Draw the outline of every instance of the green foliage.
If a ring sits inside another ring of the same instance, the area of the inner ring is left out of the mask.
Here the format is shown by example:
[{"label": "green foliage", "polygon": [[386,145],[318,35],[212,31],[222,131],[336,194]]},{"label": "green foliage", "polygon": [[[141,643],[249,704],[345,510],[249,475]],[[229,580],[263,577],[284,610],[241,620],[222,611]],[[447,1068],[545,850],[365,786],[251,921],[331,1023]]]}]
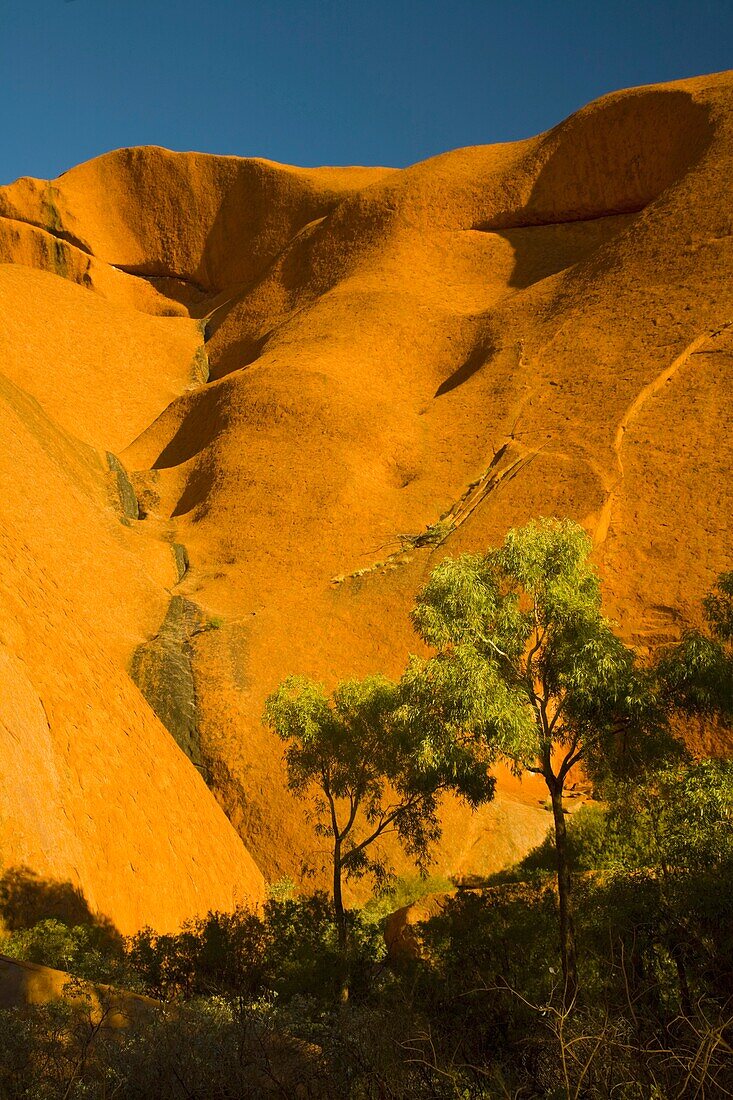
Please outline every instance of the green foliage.
[{"label": "green foliage", "polygon": [[708,634],[697,630],[687,630],[679,643],[668,648],[659,661],[659,672],[668,700],[675,706],[689,712],[720,716],[725,719],[733,719],[733,572],[719,575],[714,590],[702,602],[708,626]]},{"label": "green foliage", "polygon": [[[630,850],[638,839],[638,834],[635,828],[633,837],[610,815],[607,808],[596,804],[589,804],[582,807],[573,814],[568,823],[567,842],[567,853],[569,865],[574,872],[580,872],[615,869],[626,864]],[[522,881],[535,872],[554,873],[556,866],[556,855],[554,838],[549,834],[543,842],[529,853],[511,870],[497,873],[491,881]]]},{"label": "green foliage", "polygon": [[394,912],[430,894],[447,893],[453,890],[454,886],[450,879],[439,875],[431,876],[415,876],[398,878],[386,889],[377,893],[366,903],[361,912],[361,919],[370,924],[378,925]]},{"label": "green foliage", "polygon": [[[521,990],[524,997],[536,1000],[549,997],[559,980],[560,962],[556,943],[557,899],[554,891],[546,886],[520,883],[477,891],[463,891],[447,901],[441,913],[420,927],[428,966],[422,980],[428,982],[431,997],[436,995],[441,1003],[461,999],[467,988],[474,991],[473,997],[458,1009],[467,1012],[466,1022],[479,1027],[475,1012],[486,1013],[491,1001],[497,1002],[497,993],[510,989]],[[502,1014],[507,1005],[494,1005]]]},{"label": "green foliage", "polygon": [[[272,978],[271,989],[285,1002],[303,996],[331,1001],[338,992],[341,975],[341,959],[337,925],[333,905],[325,894],[319,893],[308,899],[287,901],[277,905],[267,904],[265,920],[271,940],[270,957]],[[351,997],[359,1000],[365,996],[370,987],[375,966],[384,956],[384,945],[378,928],[361,919],[359,914],[351,912],[346,915],[348,931],[348,956]]]},{"label": "green foliage", "polygon": [[612,767],[636,765],[663,725],[651,679],[602,615],[600,583],[589,557],[593,546],[583,529],[569,520],[544,519],[509,532],[503,546],[484,555],[464,555],[457,560],[446,559],[435,569],[417,602],[412,621],[422,638],[439,652],[430,661],[413,661],[409,674],[413,703],[432,739],[440,737],[441,729],[459,727],[484,740],[491,755],[507,757],[518,769],[531,766],[547,772],[551,748],[564,750],[560,771],[582,760],[585,768],[600,778]]},{"label": "green foliage", "polygon": [[[418,931],[424,956],[385,969],[373,913],[362,921],[351,913],[352,1001],[335,1010],[332,996],[339,983],[339,943],[333,906],[326,898],[270,900],[262,913],[211,914],[174,936],[139,935],[127,947],[147,991],[176,997],[176,1005],[151,1010],[143,1022],[115,1034],[98,1028],[84,1007],[59,1004],[0,1014],[0,1096],[13,1100],[118,1096],[226,1100],[267,1095],[316,1096],[323,1100],[455,1100],[498,1100],[510,1096],[637,1100],[730,1094],[733,1083],[729,1046],[733,951],[729,901],[733,888],[730,830],[733,766],[716,760],[670,767],[625,790],[609,809],[589,805],[574,815],[568,830],[568,847],[578,870],[604,864],[609,870],[577,875],[577,931],[583,969],[583,1000],[569,1014],[563,1006],[556,936],[557,892],[545,881],[515,882],[478,891],[462,891]],[[394,890],[394,903],[407,902],[428,883],[410,879]],[[62,940],[75,929],[55,930]]]},{"label": "green foliage", "polygon": [[438,795],[443,789],[457,789],[475,802],[490,797],[491,787],[486,780],[486,770],[469,746],[443,743],[441,753],[424,754],[422,732],[408,717],[403,703],[404,687],[381,676],[370,676],[363,680],[340,683],[329,700],[320,686],[302,678],[291,677],[267,700],[263,719],[287,743],[286,756],[290,789],[313,796],[319,834],[334,838],[338,874],[342,868],[347,877],[371,873],[379,884],[384,883],[390,872],[382,854],[375,856],[372,846],[387,830],[396,834],[403,847],[421,868],[426,864],[430,845],[439,836]]},{"label": "green foliage", "polygon": [[5,1100],[19,1100],[27,1097],[31,1100],[54,1100],[68,1090],[67,1095],[73,1095],[74,1069],[77,1054],[69,1037],[70,1031],[74,1028],[76,1014],[69,1004],[58,1001],[47,1005],[34,1007],[24,1011],[12,1010],[0,1010],[0,1095]]},{"label": "green foliage", "polygon": [[290,876],[285,876],[280,879],[267,885],[267,894],[269,898],[276,901],[283,902],[291,899],[296,895],[297,891],[296,883]]},{"label": "green foliage", "polygon": [[[286,1002],[302,996],[332,1000],[338,984],[339,968],[338,933],[333,906],[323,893],[304,899],[268,900],[261,915],[242,908],[230,914],[216,912],[186,924],[180,933],[160,935],[147,928],[128,941],[128,960],[146,993],[167,1000],[212,995],[242,998],[248,1002],[274,995]],[[368,986],[371,970],[384,952],[378,930],[348,913],[350,958],[353,993],[358,998]]]},{"label": "green foliage", "polygon": [[412,618],[419,635],[439,652],[425,662],[413,659],[407,673],[408,707],[415,727],[424,730],[424,754],[442,749],[445,738],[461,744],[461,736],[481,742],[489,759],[504,757],[518,772],[527,769],[542,775],[547,786],[553,813],[561,948],[566,1004],[571,1004],[577,995],[577,968],[563,799],[565,781],[572,768],[580,764],[597,783],[636,771],[641,764],[669,749],[668,729],[652,675],[640,665],[633,650],[625,645],[602,614],[600,583],[590,559],[593,544],[580,526],[568,520],[542,519],[508,532],[503,545],[484,554],[445,560],[435,569],[417,601]]},{"label": "green foliage", "polygon": [[[644,669],[602,616],[599,581],[589,562],[590,543],[573,523],[545,520],[510,533],[501,549],[441,563],[417,602],[415,626],[437,652],[428,660],[413,658],[399,685],[379,677],[340,685],[330,698],[308,680],[289,680],[268,700],[266,716],[285,742],[291,787],[314,798],[321,832],[342,844],[346,873],[387,872],[366,850],[390,826],[420,863],[437,831],[437,793],[452,786],[475,804],[491,795],[486,764],[499,757],[542,772],[556,796],[571,764],[581,761],[605,787],[607,806],[587,805],[566,821],[560,805],[555,834],[499,881],[481,891],[461,891],[416,932],[423,954],[386,965],[379,924],[388,911],[447,885],[442,879],[405,879],[378,895],[362,914],[346,913],[322,894],[302,900],[287,879],[273,886],[262,912],[211,913],[172,936],[145,930],[124,945],[93,921],[75,892],[16,871],[0,879],[0,909],[10,928],[1,951],[176,1000],[123,1032],[106,1031],[82,1005],[62,1003],[0,1013],[0,1096],[9,1100],[105,1097],[230,1100],[271,1094],[345,1100],[492,1100],[505,1097],[640,1100],[733,1095],[733,925],[733,763],[676,756],[657,764],[670,706],[726,714],[733,635],[733,574],[724,575],[705,604],[709,630],[686,635],[652,671]],[[554,935],[563,899],[545,873],[558,870],[561,855],[574,877],[575,923],[582,979],[578,996],[567,1000],[565,942]],[[346,949],[352,1000],[335,1008],[334,996],[342,987]]]},{"label": "green foliage", "polygon": [[134,1100],[185,1100],[196,1097],[218,1100],[258,1100],[263,1096],[316,1096],[336,1100],[338,1092],[330,1088],[323,1061],[315,1049],[292,1033],[299,1022],[265,1004],[245,1005],[214,996],[178,1005],[174,1014],[163,1008],[149,1013],[144,1027],[133,1027],[116,1032],[96,1027],[84,1010],[64,1004],[30,1007],[21,1013],[0,1011],[0,1095],[5,1100],[104,1100],[111,1096]]},{"label": "green foliage", "polygon": [[[642,871],[657,875],[694,875],[709,871],[721,873],[733,865],[733,762],[707,759],[696,762],[672,762],[616,789],[613,802],[607,807],[589,803],[573,814],[568,824],[567,841],[568,860],[573,871]],[[552,837],[548,837],[508,872],[499,872],[494,881],[521,881],[534,871],[551,872],[555,867],[555,850]]]},{"label": "green foliage", "polygon": [[303,678],[291,677],[266,701],[264,719],[288,745],[286,754],[290,787],[298,793],[307,790],[315,780],[326,776],[331,794],[337,798],[348,797],[363,764],[367,766],[360,788],[365,802],[378,802],[384,786],[383,769],[389,769],[387,737],[383,736],[384,728],[397,704],[396,686],[385,678],[376,676],[361,682],[342,683],[334,694],[332,705],[320,686]]},{"label": "green foliage", "polygon": [[239,909],[232,913],[211,912],[206,917],[187,922],[179,934],[159,934],[148,928],[144,929],[128,941],[128,957],[131,966],[140,977],[146,992],[155,997],[166,999],[216,993],[238,994],[252,999],[267,988],[273,970],[269,955],[270,937],[266,924],[257,914],[245,909]]},{"label": "green foliage", "polygon": [[87,925],[70,925],[52,918],[37,923],[31,927],[12,932],[0,938],[0,952],[12,958],[36,963],[68,972],[74,976],[96,982],[125,985],[129,988],[136,987],[136,976],[129,966],[121,942],[112,940],[98,927]]},{"label": "green foliage", "polygon": [[696,763],[671,764],[647,776],[643,782],[629,785],[621,792],[612,813],[612,821],[616,832],[632,838],[641,835],[648,839],[644,847],[629,845],[626,852],[626,866],[652,867],[664,873],[677,875],[722,870],[733,865],[733,762],[720,760],[703,760]]},{"label": "green foliage", "polygon": [[718,576],[714,589],[703,601],[705,616],[713,636],[722,642],[733,643],[733,571]]},{"label": "green foliage", "polygon": [[[691,1012],[693,1005],[713,1002],[724,1010],[733,982],[733,938],[728,903],[733,885],[733,764],[727,761],[707,760],[670,764],[618,790],[610,808],[584,807],[573,817],[568,830],[568,857],[575,871],[597,872],[578,878],[575,888],[585,981],[585,998],[595,1003],[612,1000],[616,1013],[628,1010],[628,987],[658,1013]],[[503,878],[515,882],[552,869],[555,858],[551,843],[545,842]]]},{"label": "green foliage", "polygon": [[471,801],[479,801],[482,788],[488,783],[493,794],[493,780],[485,778],[485,769],[502,754],[509,756],[519,766],[534,759],[536,752],[536,731],[533,717],[521,688],[506,681],[492,662],[488,662],[470,643],[448,647],[429,659],[412,656],[403,677],[405,720],[413,729],[420,760],[429,765],[436,760],[447,760],[453,772],[459,775],[465,762],[480,759],[484,765],[484,771],[475,775],[476,789],[472,787],[473,768],[469,766],[464,783]]}]

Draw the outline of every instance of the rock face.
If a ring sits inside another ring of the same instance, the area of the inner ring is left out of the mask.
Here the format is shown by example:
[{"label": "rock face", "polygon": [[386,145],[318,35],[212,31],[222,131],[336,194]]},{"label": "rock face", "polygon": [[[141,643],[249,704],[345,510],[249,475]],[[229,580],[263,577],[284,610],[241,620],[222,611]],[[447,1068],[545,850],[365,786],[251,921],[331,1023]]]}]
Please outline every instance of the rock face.
[{"label": "rock face", "polygon": [[[490,546],[511,526],[538,515],[572,515],[594,535],[611,613],[634,643],[649,648],[678,636],[718,571],[731,567],[730,515],[733,502],[733,211],[733,74],[615,93],[591,104],[546,134],[514,144],[460,149],[406,169],[297,169],[265,162],[144,148],[120,150],[73,169],[51,183],[26,178],[0,190],[0,391],[2,419],[0,603],[5,674],[0,845],[5,859],[73,879],[120,924],[180,920],[192,910],[262,889],[257,865],[269,879],[323,867],[302,808],[286,791],[279,742],[259,724],[264,697],[286,674],[297,671],[328,682],[378,669],[396,674],[417,644],[406,617],[415,592],[441,555]],[[548,825],[541,788],[503,778],[497,802],[475,817],[448,804],[439,871],[484,873],[538,841]],[[179,630],[168,616],[172,596],[216,628]],[[159,686],[179,644],[187,701]],[[210,790],[159,720],[182,724]]]},{"label": "rock face", "polygon": [[160,1003],[142,995],[114,989],[106,985],[94,984],[74,978],[66,972],[0,955],[0,1009],[21,1009],[30,1005],[42,1005],[64,998],[69,1003],[78,1005],[92,1024],[111,1030],[124,1029],[144,1021]]}]

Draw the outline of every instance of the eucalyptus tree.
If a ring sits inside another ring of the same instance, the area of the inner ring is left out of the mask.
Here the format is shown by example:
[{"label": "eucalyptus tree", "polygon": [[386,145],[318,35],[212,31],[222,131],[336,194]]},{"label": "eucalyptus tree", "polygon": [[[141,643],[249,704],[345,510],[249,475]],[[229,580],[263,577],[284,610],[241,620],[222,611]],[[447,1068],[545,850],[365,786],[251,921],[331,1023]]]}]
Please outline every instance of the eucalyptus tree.
[{"label": "eucalyptus tree", "polygon": [[341,999],[348,997],[348,930],[343,898],[343,880],[368,874],[381,885],[391,873],[383,848],[376,843],[391,833],[422,871],[428,863],[430,847],[440,837],[439,802],[441,793],[452,789],[474,806],[493,797],[494,780],[488,774],[481,747],[465,735],[427,745],[419,729],[407,719],[402,686],[376,674],[359,681],[342,682],[329,698],[320,685],[301,677],[289,677],[266,701],[263,721],[285,742],[289,789],[309,799],[319,835],[330,838],[333,899],[340,954],[343,962]]},{"label": "eucalyptus tree", "polygon": [[712,591],[702,600],[706,629],[687,629],[677,644],[669,647],[662,653],[659,663],[660,678],[669,704],[683,711],[718,717],[724,721],[733,719],[733,572],[719,574]]},{"label": "eucalyptus tree", "polygon": [[469,734],[482,742],[491,758],[507,760],[515,770],[539,774],[547,784],[553,814],[559,908],[560,943],[566,1005],[575,1000],[578,983],[564,801],[567,778],[578,765],[594,780],[631,768],[664,742],[666,725],[651,673],[641,666],[634,651],[625,644],[602,613],[600,580],[590,560],[592,543],[580,526],[568,520],[541,519],[509,532],[500,548],[441,561],[420,593],[411,618],[419,635],[438,652],[428,659],[413,658],[404,678],[405,705],[426,743],[423,752]]}]

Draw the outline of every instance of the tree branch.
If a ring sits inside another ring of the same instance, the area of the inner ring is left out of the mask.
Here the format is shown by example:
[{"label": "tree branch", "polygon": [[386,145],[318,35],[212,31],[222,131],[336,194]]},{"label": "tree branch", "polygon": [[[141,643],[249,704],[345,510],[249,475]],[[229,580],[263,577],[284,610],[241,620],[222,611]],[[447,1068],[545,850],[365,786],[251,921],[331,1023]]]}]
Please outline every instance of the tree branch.
[{"label": "tree branch", "polygon": [[360,802],[360,796],[349,790],[350,812],[349,817],[341,835],[341,838],[345,838],[349,833],[354,823]]},{"label": "tree branch", "polygon": [[573,746],[566,756],[560,769],[558,775],[559,782],[563,782],[572,767],[582,759],[584,755],[584,748],[580,748],[576,752]]},{"label": "tree branch", "polygon": [[345,855],[343,861],[345,865],[372,843],[401,816],[418,804],[420,800],[426,797],[422,794],[417,794],[381,816],[377,826],[370,835],[365,838]]},{"label": "tree branch", "polygon": [[482,634],[478,638],[492,649],[500,656],[511,663],[511,659],[508,654],[499,648],[493,640]]},{"label": "tree branch", "polygon": [[539,651],[544,643],[547,633],[548,628],[541,629],[539,619],[536,596],[533,603],[533,614],[535,625],[536,642],[529,652],[527,659],[528,668],[531,668],[531,664],[535,656]]},{"label": "tree branch", "polygon": [[334,799],[330,789],[329,777],[324,770],[322,773],[322,787],[327,798],[330,809],[330,813],[334,838],[339,842],[342,838],[339,829]]},{"label": "tree branch", "polygon": [[548,727],[548,733],[552,736],[557,722],[562,712],[567,701],[567,694],[560,701],[555,711],[555,713]]}]

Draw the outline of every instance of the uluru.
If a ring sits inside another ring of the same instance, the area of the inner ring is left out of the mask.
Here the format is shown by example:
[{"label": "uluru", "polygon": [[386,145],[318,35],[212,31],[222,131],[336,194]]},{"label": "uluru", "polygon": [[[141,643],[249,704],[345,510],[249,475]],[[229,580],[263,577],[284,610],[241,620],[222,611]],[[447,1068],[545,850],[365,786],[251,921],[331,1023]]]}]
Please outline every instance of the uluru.
[{"label": "uluru", "polygon": [[[85,996],[64,975],[89,983],[89,1026],[136,1034],[138,1014],[159,1052],[177,1029],[196,1050],[198,997],[233,1036],[248,1008],[246,1074],[214,1085],[213,1069],[131,1071],[140,1097],[164,1080],[171,1095],[448,1096],[475,1096],[521,1095],[604,1096],[596,1053],[578,1054],[578,1071],[543,1062],[584,1011],[606,1013],[571,1042],[608,1050],[607,1081],[627,1080],[620,988],[658,1032],[639,1044],[651,1096],[726,1095],[723,1038],[698,1078],[692,1037],[679,1058],[702,1092],[664,1075],[654,1054],[719,1015],[731,964],[725,921],[705,892],[729,875],[733,686],[733,70],[604,93],[532,137],[452,148],[404,166],[297,167],[271,159],[132,144],[93,156],[47,180],[24,174],[0,187],[0,957],[0,1014],[62,999],[70,1020]],[[400,1069],[384,1068],[357,1020],[376,1009],[392,1022]],[[314,1007],[303,1009],[310,1032],[287,1014],[323,999],[346,1054],[333,1054]],[[495,1007],[510,989],[539,1021],[531,1026]],[[550,1046],[517,1062],[526,1027],[531,1043],[544,1027]],[[102,1074],[81,1066],[62,1095]],[[474,1019],[466,1003],[478,991],[492,995]],[[332,764],[351,736],[364,744]],[[183,1016],[154,1016],[169,999]],[[658,908],[639,916],[647,890]],[[527,749],[531,723],[545,738]]]},{"label": "uluru", "polygon": [[[613,613],[627,639],[648,648],[678,637],[729,554],[733,318],[729,170],[733,149],[733,77],[722,75],[607,95],[534,140],[456,150],[406,169],[299,169],[263,161],[135,148],[104,155],[48,182],[24,178],[0,190],[4,536],[3,849],[7,863],[71,881],[126,932],[142,923],[173,924],[206,908],[260,897],[263,878],[300,877],[318,862],[302,811],[286,790],[280,746],[259,722],[264,699],[287,674],[304,673],[327,683],[380,669],[395,673],[416,644],[407,612],[438,555],[479,549],[537,513],[572,515],[591,533]],[[499,865],[541,838],[547,826],[534,789],[505,780],[496,801],[475,819],[453,807],[438,859],[443,873],[476,873]]]}]

